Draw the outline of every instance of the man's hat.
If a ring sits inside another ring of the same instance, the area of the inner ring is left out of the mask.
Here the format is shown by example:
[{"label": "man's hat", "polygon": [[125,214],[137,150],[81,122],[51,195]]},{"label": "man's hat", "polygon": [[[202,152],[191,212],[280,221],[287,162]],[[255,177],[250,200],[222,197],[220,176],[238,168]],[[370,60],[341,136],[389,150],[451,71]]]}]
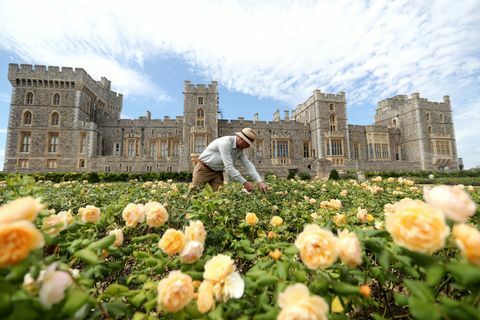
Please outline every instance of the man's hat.
[{"label": "man's hat", "polygon": [[240,132],[236,132],[235,134],[242,138],[245,141],[251,146],[253,142],[256,138],[256,133],[253,129],[249,128],[243,128]]}]

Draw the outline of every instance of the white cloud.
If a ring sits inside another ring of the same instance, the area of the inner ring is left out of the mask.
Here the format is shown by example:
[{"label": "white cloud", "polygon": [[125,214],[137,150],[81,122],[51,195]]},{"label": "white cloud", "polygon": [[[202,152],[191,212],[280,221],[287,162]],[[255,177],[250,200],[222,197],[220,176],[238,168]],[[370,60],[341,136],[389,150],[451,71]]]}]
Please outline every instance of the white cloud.
[{"label": "white cloud", "polygon": [[0,128],[0,134],[6,134],[7,133],[7,129],[5,128]]},{"label": "white cloud", "polygon": [[6,103],[10,103],[10,96],[11,95],[7,94],[0,92],[0,102]]},{"label": "white cloud", "polygon": [[[455,112],[474,112],[474,105],[466,102],[478,96],[478,85],[480,81],[480,2],[476,0],[452,1],[446,0],[394,1],[267,1],[146,1],[86,1],[71,3],[58,0],[34,1],[11,1],[0,1],[0,47],[19,56],[24,60],[56,65],[81,66],[97,79],[104,74],[111,79],[115,88],[123,93],[163,100],[168,99],[167,94],[151,82],[150,70],[143,69],[144,63],[160,57],[179,56],[207,78],[217,80],[228,89],[262,97],[270,97],[294,105],[303,102],[316,87],[328,92],[346,91],[349,105],[372,103],[389,96],[419,92],[430,100],[439,101],[444,94],[451,95]],[[458,137],[470,134],[462,126],[457,124]],[[459,139],[459,150],[467,146]]]}]

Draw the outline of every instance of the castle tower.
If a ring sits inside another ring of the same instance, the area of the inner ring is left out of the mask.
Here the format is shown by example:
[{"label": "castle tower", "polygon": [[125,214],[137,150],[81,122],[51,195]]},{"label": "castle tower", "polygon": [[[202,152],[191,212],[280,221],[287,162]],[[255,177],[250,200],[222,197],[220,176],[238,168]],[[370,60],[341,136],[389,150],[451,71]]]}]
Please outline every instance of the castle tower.
[{"label": "castle tower", "polygon": [[327,159],[334,165],[343,166],[346,159],[350,158],[350,154],[346,107],[346,100],[344,91],[337,94],[322,93],[320,90],[315,90],[312,95],[305,103],[298,105],[294,112],[295,121],[308,124],[310,126],[312,149],[313,157],[319,159]]},{"label": "castle tower", "polygon": [[214,80],[208,85],[199,84],[194,86],[190,81],[184,81],[184,106],[183,125],[182,146],[180,164],[180,171],[191,171],[199,156],[209,143],[218,137],[218,83]]},{"label": "castle tower", "polygon": [[102,143],[101,132],[97,130],[97,124],[110,119],[118,119],[122,105],[122,96],[110,90],[110,83],[105,77],[99,83],[92,79],[83,69],[61,68],[54,66],[47,67],[40,65],[34,66],[26,64],[9,64],[8,78],[12,86],[12,95],[7,138],[7,150],[4,167],[5,171],[35,172],[40,171],[81,171],[89,169],[89,157],[102,155]]}]

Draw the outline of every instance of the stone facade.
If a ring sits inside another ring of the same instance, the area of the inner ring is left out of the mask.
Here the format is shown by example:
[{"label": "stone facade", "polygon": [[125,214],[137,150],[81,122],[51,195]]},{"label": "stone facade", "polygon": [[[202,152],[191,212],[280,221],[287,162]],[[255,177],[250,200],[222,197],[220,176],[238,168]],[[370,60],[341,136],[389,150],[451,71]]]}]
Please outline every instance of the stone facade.
[{"label": "stone facade", "polygon": [[443,102],[431,102],[415,93],[409,97],[402,95],[380,101],[377,107],[374,125],[348,125],[345,93],[331,94],[317,90],[303,103],[298,105],[290,116],[287,110],[282,118],[278,109],[271,121],[258,121],[258,113],[251,119],[224,120],[219,118],[218,82],[213,81],[207,85],[196,85],[184,81],[184,114],[175,118],[152,119],[150,112],[136,120],[120,119],[123,100],[121,94],[111,91],[111,83],[105,77],[96,82],[82,69],[9,64],[8,78],[12,85],[12,92],[4,170],[9,172],[76,171],[132,172],[190,171],[202,150],[217,137],[230,135],[244,127],[252,127],[258,132],[254,147],[247,149],[247,154],[260,173],[270,172],[284,176],[290,171],[304,171],[320,175],[328,173],[332,168],[366,170],[421,170],[458,169],[456,145],[449,97],[445,96]]}]

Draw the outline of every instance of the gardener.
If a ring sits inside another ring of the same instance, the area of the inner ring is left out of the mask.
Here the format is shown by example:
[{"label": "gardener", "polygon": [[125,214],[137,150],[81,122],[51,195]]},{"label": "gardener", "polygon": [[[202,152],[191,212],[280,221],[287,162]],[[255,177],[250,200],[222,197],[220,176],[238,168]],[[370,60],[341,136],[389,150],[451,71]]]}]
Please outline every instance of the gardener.
[{"label": "gardener", "polygon": [[223,171],[225,170],[231,180],[237,181],[243,184],[244,188],[248,191],[252,191],[255,187],[251,182],[247,181],[233,165],[234,160],[239,160],[248,173],[257,183],[260,190],[265,192],[268,187],[266,183],[261,178],[254,166],[249,160],[246,155],[244,149],[249,148],[252,144],[256,137],[256,132],[250,128],[243,128],[240,132],[236,132],[234,136],[226,136],[218,138],[211,142],[201,154],[194,169],[192,182],[193,186],[200,186],[209,183],[215,191],[223,184]]}]

